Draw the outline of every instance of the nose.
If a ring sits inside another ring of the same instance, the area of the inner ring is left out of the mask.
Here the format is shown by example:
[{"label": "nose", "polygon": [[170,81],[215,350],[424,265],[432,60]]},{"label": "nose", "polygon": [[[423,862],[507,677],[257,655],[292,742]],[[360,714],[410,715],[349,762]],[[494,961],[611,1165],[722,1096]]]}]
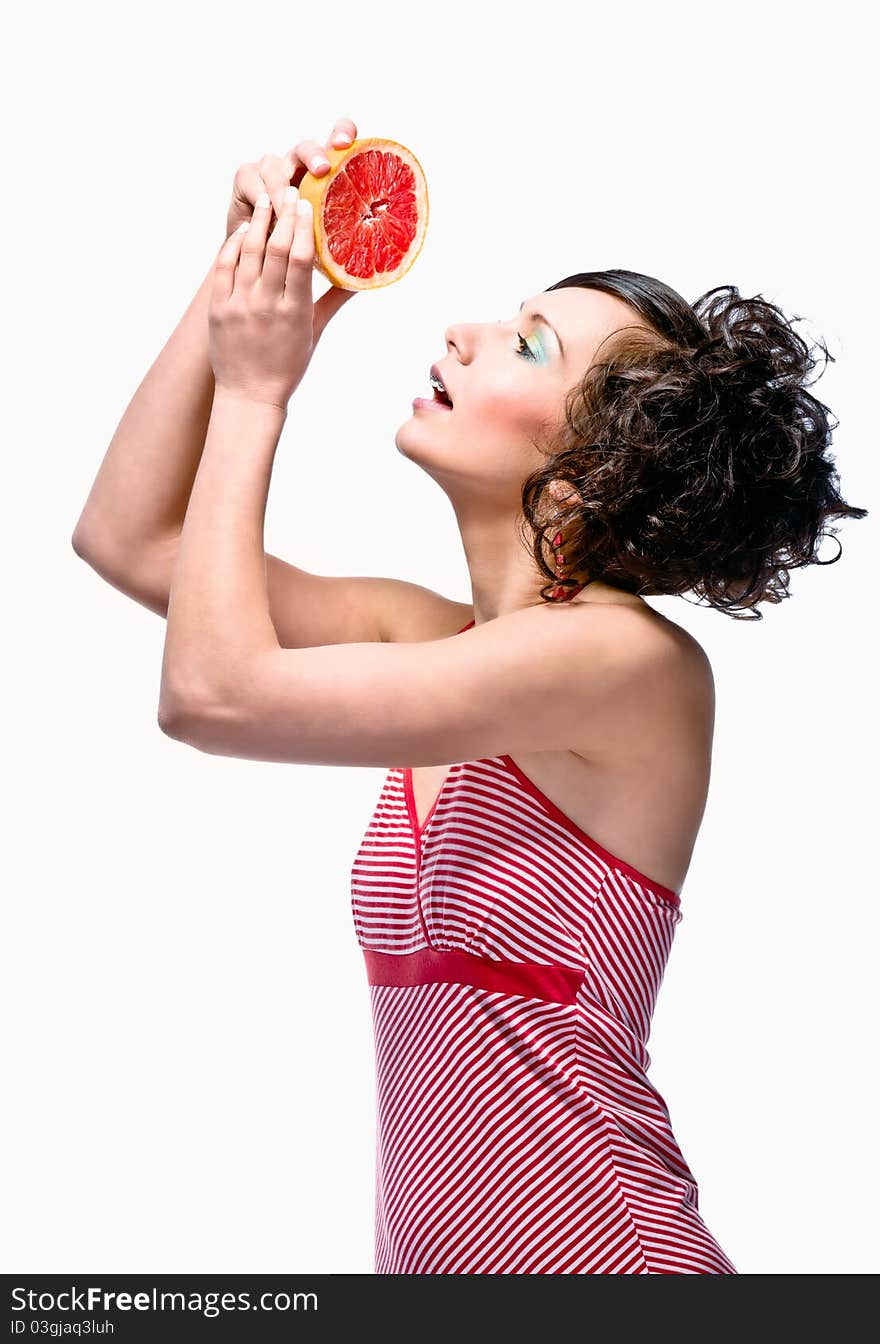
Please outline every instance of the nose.
[{"label": "nose", "polygon": [[448,349],[454,349],[460,360],[465,344],[462,334],[464,330],[463,324],[454,324],[446,328],[444,335],[444,339]]},{"label": "nose", "polygon": [[477,346],[480,337],[479,333],[483,330],[487,333],[502,324],[500,319],[497,323],[457,323],[447,327],[444,337],[448,348],[454,349],[462,362],[468,362]]}]

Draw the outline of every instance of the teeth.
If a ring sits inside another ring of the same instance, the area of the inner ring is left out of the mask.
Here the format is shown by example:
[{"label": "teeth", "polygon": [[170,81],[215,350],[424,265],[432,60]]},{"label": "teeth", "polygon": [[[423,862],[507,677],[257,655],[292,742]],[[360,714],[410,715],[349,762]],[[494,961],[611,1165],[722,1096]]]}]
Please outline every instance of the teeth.
[{"label": "teeth", "polygon": [[431,374],[429,377],[429,385],[437,392],[438,392],[443,400],[443,403],[451,407],[451,401],[443,383],[436,375]]}]

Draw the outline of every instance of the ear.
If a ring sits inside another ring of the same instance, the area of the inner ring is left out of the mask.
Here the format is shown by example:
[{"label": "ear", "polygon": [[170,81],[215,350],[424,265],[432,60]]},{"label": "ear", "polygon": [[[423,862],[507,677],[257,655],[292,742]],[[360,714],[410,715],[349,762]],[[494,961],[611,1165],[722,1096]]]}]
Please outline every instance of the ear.
[{"label": "ear", "polygon": [[558,479],[552,481],[548,487],[548,492],[556,503],[561,507],[566,507],[576,502],[579,497],[576,490],[567,482]]}]

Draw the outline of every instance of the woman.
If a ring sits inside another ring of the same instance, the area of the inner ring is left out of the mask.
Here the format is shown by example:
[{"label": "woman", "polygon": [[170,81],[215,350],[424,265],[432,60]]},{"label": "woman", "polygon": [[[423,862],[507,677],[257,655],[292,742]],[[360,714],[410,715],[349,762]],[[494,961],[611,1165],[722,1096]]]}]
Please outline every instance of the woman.
[{"label": "woman", "polygon": [[[353,867],[351,905],[371,989],[376,1039],[378,1126],[375,1269],[384,1273],[737,1273],[698,1213],[698,1187],[672,1132],[666,1105],[647,1078],[649,1024],[681,909],[680,895],[707,798],[714,714],[712,668],[697,641],[646,603],[645,596],[694,592],[736,618],[760,618],[756,605],[785,598],[790,568],[811,563],[830,519],[866,516],[839,496],[826,409],[804,387],[811,353],[772,304],[714,289],[692,306],[662,282],[623,270],[573,275],[531,299],[507,322],[451,326],[433,404],[419,403],[395,437],[398,449],[434,477],[454,506],[471,577],[472,606],[394,580],[318,578],[263,553],[262,519],[285,411],[328,319],[352,294],[332,290],[312,305],[312,221],[287,197],[321,147],[305,140],[288,156],[240,168],[224,244],[198,295],[122,419],[78,525],[73,545],[106,578],[167,618],[159,718],[164,731],[209,753],[265,760],[385,766],[390,769]],[[357,130],[341,118],[331,139]]]}]

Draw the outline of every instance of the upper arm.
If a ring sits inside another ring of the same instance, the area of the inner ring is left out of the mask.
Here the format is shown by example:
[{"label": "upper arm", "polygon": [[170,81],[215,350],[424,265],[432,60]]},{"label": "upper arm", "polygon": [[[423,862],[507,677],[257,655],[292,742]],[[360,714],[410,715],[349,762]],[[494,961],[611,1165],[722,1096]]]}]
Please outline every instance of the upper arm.
[{"label": "upper arm", "polygon": [[267,570],[270,613],[282,648],[304,648],[316,646],[373,642],[399,642],[438,639],[455,633],[473,617],[472,605],[456,602],[422,586],[395,578],[322,576],[311,574],[267,553]]},{"label": "upper arm", "polygon": [[272,650],[259,656],[246,670],[246,683],[213,704],[203,702],[183,711],[173,734],[210,753],[263,760],[373,766],[442,764],[522,751],[563,750],[590,737],[590,725],[600,725],[608,715],[632,713],[669,659],[669,643],[630,608],[593,604],[563,609],[549,605],[516,610],[454,637],[414,643],[364,643]]},{"label": "upper arm", "polygon": [[[362,576],[344,577],[315,575],[267,552],[267,589],[271,618],[281,647],[290,648],[382,641],[428,640],[455,633],[473,617],[472,605],[453,601],[421,585],[391,578]],[[81,548],[77,551],[105,581],[165,619],[180,535],[175,534],[159,540],[136,555],[109,548],[93,551]]]}]

